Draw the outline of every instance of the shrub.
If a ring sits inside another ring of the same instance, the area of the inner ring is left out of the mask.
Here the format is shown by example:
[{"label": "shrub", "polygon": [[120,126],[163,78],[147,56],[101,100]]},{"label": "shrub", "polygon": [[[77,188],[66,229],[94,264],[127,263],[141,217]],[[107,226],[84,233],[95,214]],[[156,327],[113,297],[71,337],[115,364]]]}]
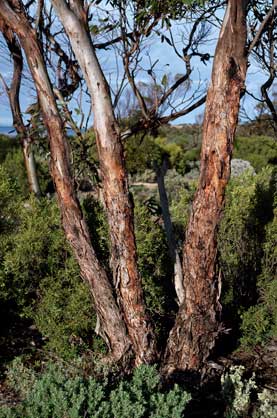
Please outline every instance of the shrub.
[{"label": "shrub", "polygon": [[[80,373],[72,373],[54,364],[49,364],[44,372],[36,377],[35,381],[29,380],[29,389],[26,393],[26,379],[24,383],[24,398],[21,405],[14,408],[0,408],[0,417],[27,418],[59,418],[63,417],[74,418],[88,417],[95,418],[165,418],[169,417],[176,418],[181,418],[187,405],[191,398],[189,394],[176,385],[170,390],[162,389],[160,381],[160,377],[155,367],[141,366],[135,370],[132,376],[112,383],[105,379],[101,382],[92,377],[86,378]],[[21,383],[16,381],[20,389]]]},{"label": "shrub", "polygon": [[226,414],[225,417],[228,418],[234,418],[245,417],[249,416],[248,413],[251,402],[251,398],[250,397],[253,390],[257,388],[255,381],[255,373],[249,380],[243,379],[243,375],[246,369],[242,366],[231,366],[229,371],[222,375],[221,379],[222,389],[223,396],[227,404]]},{"label": "shrub", "polygon": [[8,153],[5,158],[4,162],[1,164],[9,176],[16,185],[21,194],[26,197],[29,193],[29,189],[27,176],[23,157],[23,153],[21,148],[16,148]]},{"label": "shrub", "polygon": [[12,152],[17,148],[19,148],[19,141],[14,137],[12,137],[5,135],[0,134],[0,163],[1,165],[4,161],[8,153]]},{"label": "shrub", "polygon": [[235,142],[234,151],[234,158],[243,159],[249,161],[254,168],[256,172],[259,172],[265,167],[269,164],[274,165],[277,161],[277,148],[276,141],[272,138],[264,136],[251,136],[249,137],[240,137],[236,138]]},{"label": "shrub", "polygon": [[266,237],[265,226],[273,218],[273,201],[277,184],[275,171],[268,167],[261,171],[258,175],[254,176],[246,172],[241,176],[231,180],[227,192],[225,209],[219,230],[218,242],[220,267],[223,274],[223,293],[222,300],[225,308],[231,311],[236,320],[238,314],[250,306],[256,303],[257,298],[256,283],[262,269],[262,264],[263,248],[262,244]]},{"label": "shrub", "polygon": [[142,277],[143,288],[145,294],[147,307],[153,315],[156,315],[155,319],[159,325],[159,318],[172,309],[174,293],[170,278],[172,277],[172,263],[170,259],[164,231],[161,225],[155,221],[155,217],[151,215],[148,208],[144,205],[137,203],[135,206],[135,228],[138,257],[138,264],[140,273]]},{"label": "shrub", "polygon": [[249,379],[245,377],[245,370],[244,366],[231,366],[229,370],[221,376],[222,394],[226,404],[226,408],[224,416],[226,418],[272,418],[276,417],[277,409],[277,398],[276,393],[272,392],[267,389],[263,389],[260,393],[255,380],[255,376],[254,372]]},{"label": "shrub", "polygon": [[61,228],[59,211],[54,201],[46,199],[37,200],[33,197],[27,201],[16,206],[17,226],[9,229],[9,233],[5,240],[5,244],[0,267],[0,285],[2,301],[18,316],[32,319],[47,342],[47,347],[63,356],[73,355],[81,344],[85,346],[84,341],[90,339],[95,320],[95,316],[93,311],[88,288],[82,281],[79,274],[79,268],[72,255]]},{"label": "shrub", "polygon": [[263,246],[262,270],[258,280],[258,289],[259,303],[255,306],[251,306],[242,316],[242,323],[241,328],[242,334],[241,343],[244,348],[251,348],[257,344],[264,345],[271,338],[277,336],[277,251],[277,199],[276,197],[275,202],[274,219],[267,225],[266,229],[265,240]]},{"label": "shrub", "polygon": [[277,397],[276,393],[272,392],[265,388],[262,392],[258,393],[258,397],[259,405],[257,409],[254,414],[254,418],[275,418],[277,415]]}]

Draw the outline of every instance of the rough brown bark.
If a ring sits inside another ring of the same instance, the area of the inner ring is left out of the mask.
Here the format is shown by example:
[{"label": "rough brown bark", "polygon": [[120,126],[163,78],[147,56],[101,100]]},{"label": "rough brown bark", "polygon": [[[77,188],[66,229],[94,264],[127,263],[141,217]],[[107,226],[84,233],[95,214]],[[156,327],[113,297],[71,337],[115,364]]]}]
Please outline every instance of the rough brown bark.
[{"label": "rough brown bark", "polygon": [[165,357],[166,369],[167,373],[179,369],[184,369],[196,370],[200,368],[214,346],[219,331],[220,295],[220,281],[216,273],[217,240],[216,236],[224,201],[225,190],[230,174],[230,167],[234,136],[237,123],[241,91],[244,87],[247,65],[246,46],[246,11],[247,1],[235,0],[229,0],[216,50],[212,73],[212,78],[208,92],[203,129],[203,137],[201,157],[200,177],[187,230],[183,253],[183,271],[184,277],[185,299],[178,312],[175,325],[170,334]]},{"label": "rough brown bark", "polygon": [[69,148],[64,135],[63,125],[56,104],[51,85],[45,66],[35,30],[31,27],[23,10],[22,3],[18,0],[2,0],[0,4],[0,16],[17,36],[25,52],[30,70],[35,83],[39,100],[44,122],[49,134],[51,157],[51,174],[56,187],[58,201],[62,216],[62,222],[66,236],[72,248],[80,267],[81,275],[89,284],[94,300],[95,307],[100,323],[101,334],[108,345],[115,359],[121,358],[131,346],[127,335],[125,325],[113,295],[113,292],[106,273],[100,264],[96,256],[90,240],[88,228],[84,219],[74,190],[69,161]]},{"label": "rough brown bark", "polygon": [[30,191],[38,197],[41,195],[41,192],[38,180],[35,160],[33,150],[32,152],[31,145],[32,141],[29,134],[28,130],[25,126],[22,117],[19,98],[23,66],[23,58],[20,46],[18,43],[16,38],[11,30],[0,19],[0,30],[2,31],[13,60],[13,75],[10,87],[5,84],[6,91],[8,96],[13,117],[13,125],[16,131],[19,136],[23,154],[25,167],[26,169],[29,186]]},{"label": "rough brown bark", "polygon": [[113,272],[113,279],[119,304],[122,308],[126,325],[131,339],[136,357],[136,364],[153,362],[156,357],[156,347],[154,333],[144,305],[143,294],[140,275],[138,271],[133,219],[133,205],[129,193],[128,182],[119,128],[115,118],[112,106],[109,88],[97,58],[87,27],[86,11],[81,1],[71,0],[68,5],[65,1],[51,0],[70,40],[72,48],[81,68],[92,99],[94,119],[94,129],[96,137],[105,205],[108,217],[111,245],[111,265]]}]

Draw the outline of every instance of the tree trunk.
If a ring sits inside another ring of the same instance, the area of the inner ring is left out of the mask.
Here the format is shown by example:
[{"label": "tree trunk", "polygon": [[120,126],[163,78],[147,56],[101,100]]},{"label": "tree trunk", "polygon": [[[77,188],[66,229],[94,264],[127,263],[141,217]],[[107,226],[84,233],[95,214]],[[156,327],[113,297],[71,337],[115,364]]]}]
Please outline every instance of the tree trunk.
[{"label": "tree trunk", "polygon": [[201,159],[200,177],[186,234],[186,238],[183,250],[183,271],[184,277],[185,299],[178,312],[175,325],[170,334],[165,357],[165,368],[168,373],[174,370],[183,369],[198,370],[209,355],[214,345],[219,332],[220,294],[220,279],[216,273],[217,241],[216,236],[224,201],[224,196],[230,173],[230,168],[234,137],[237,123],[240,99],[240,95],[244,87],[247,66],[246,47],[246,11],[247,1],[237,0],[230,0],[228,4],[220,34],[214,60],[211,83],[208,92],[203,129],[203,137]]},{"label": "tree trunk", "polygon": [[71,45],[87,83],[93,104],[94,126],[98,151],[105,204],[108,217],[111,245],[111,265],[113,272],[113,279],[118,301],[124,313],[124,317],[136,356],[136,364],[153,362],[156,357],[156,347],[154,333],[148,316],[145,309],[141,280],[138,270],[133,218],[133,204],[129,194],[128,182],[119,128],[113,112],[112,104],[108,85],[97,58],[88,30],[86,12],[81,1],[71,0],[68,7],[65,1],[51,0],[70,40]]},{"label": "tree trunk", "polygon": [[169,251],[172,260],[174,264],[174,284],[179,306],[183,302],[184,298],[184,293],[183,276],[181,260],[178,252],[171,219],[166,189],[165,187],[164,178],[168,167],[168,163],[166,159],[164,159],[160,168],[156,163],[154,166],[156,174],[158,186],[161,207],[162,211],[164,226],[166,234]]},{"label": "tree trunk", "polygon": [[89,284],[94,300],[95,307],[101,327],[101,334],[112,352],[114,358],[119,360],[126,352],[130,346],[124,322],[114,298],[112,289],[106,273],[100,264],[96,256],[90,240],[88,228],[82,213],[76,196],[70,171],[69,148],[65,138],[63,125],[56,104],[51,85],[37,38],[35,30],[31,27],[23,10],[22,3],[17,0],[2,0],[0,4],[0,16],[11,29],[16,33],[25,52],[30,70],[35,83],[45,125],[49,134],[51,157],[51,174],[56,187],[57,195],[62,217],[62,222],[66,236],[72,248],[80,267],[81,275]]},{"label": "tree trunk", "polygon": [[[32,142],[31,138],[27,135],[28,133],[24,125],[25,133],[26,135],[21,140],[21,144],[24,157],[25,166],[26,168],[29,186],[31,192],[35,194],[35,196],[39,197],[41,196],[41,192],[40,187],[38,180],[36,165],[34,153],[31,147],[32,147]],[[20,133],[19,129],[17,132]]]},{"label": "tree trunk", "polygon": [[23,65],[23,58],[20,46],[18,43],[16,38],[11,30],[2,22],[0,25],[0,30],[2,31],[13,60],[13,75],[10,88],[6,85],[5,85],[13,117],[13,124],[19,137],[22,148],[24,160],[30,191],[38,197],[41,195],[41,192],[38,180],[34,154],[31,148],[31,143],[32,141],[29,135],[28,130],[25,126],[22,117],[19,98]]}]

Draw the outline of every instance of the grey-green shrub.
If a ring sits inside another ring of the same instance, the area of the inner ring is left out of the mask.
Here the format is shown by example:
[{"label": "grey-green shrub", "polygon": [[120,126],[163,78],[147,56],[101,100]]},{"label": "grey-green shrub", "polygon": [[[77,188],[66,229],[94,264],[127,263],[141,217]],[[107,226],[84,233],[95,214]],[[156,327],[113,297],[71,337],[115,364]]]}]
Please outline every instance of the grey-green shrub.
[{"label": "grey-green shrub", "polygon": [[246,367],[239,365],[241,366],[231,366],[230,369],[221,376],[222,394],[224,401],[225,399],[226,406],[224,418],[275,418],[277,413],[277,397],[276,393],[267,389],[260,391],[256,383],[254,372],[250,378],[245,377]]},{"label": "grey-green shrub", "polygon": [[257,388],[255,380],[255,373],[248,380],[243,377],[245,370],[244,366],[231,366],[229,371],[228,371],[221,376],[222,393],[227,405],[225,416],[227,418],[232,418],[247,417],[249,409],[251,402],[251,395],[253,390]]},{"label": "grey-green shrub", "polygon": [[14,408],[0,408],[0,418],[8,417],[19,418],[85,418],[169,418],[182,418],[186,407],[191,398],[190,395],[177,385],[168,390],[162,388],[159,374],[154,366],[141,366],[134,370],[133,375],[112,384],[105,379],[101,382],[91,377],[87,379],[79,373],[72,374],[59,366],[49,364],[45,372],[37,377],[35,382],[31,383],[27,395],[25,390],[25,397],[20,405]]}]

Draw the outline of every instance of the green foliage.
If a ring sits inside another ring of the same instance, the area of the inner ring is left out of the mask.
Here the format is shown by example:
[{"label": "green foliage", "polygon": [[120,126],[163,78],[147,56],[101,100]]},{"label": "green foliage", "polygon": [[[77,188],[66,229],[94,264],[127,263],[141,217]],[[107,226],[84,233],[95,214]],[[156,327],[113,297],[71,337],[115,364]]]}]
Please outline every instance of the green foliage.
[{"label": "green foliage", "polygon": [[258,344],[262,345],[266,343],[271,333],[272,328],[274,324],[274,318],[272,318],[271,312],[267,308],[267,306],[258,304],[258,305],[250,307],[247,311],[243,313],[242,317],[242,321],[241,330],[242,334],[241,343],[244,348],[249,348],[254,346]]},{"label": "green foliage", "polygon": [[159,137],[155,139],[155,142],[161,149],[162,154],[167,155],[168,155],[171,167],[174,167],[181,157],[182,150],[181,146],[175,143],[169,142],[168,143],[167,138],[163,137]]},{"label": "green foliage", "polygon": [[264,345],[271,338],[277,336],[277,251],[277,199],[275,199],[274,219],[267,225],[265,239],[263,246],[262,270],[258,280],[258,290],[259,302],[256,306],[251,306],[242,316],[242,323],[241,328],[242,334],[241,343],[244,348],[251,348],[257,344]]},{"label": "green foliage", "polygon": [[258,275],[261,273],[261,260],[263,253],[263,249],[261,244],[265,238],[265,225],[272,219],[273,213],[273,200],[277,185],[276,176],[275,171],[268,167],[263,170],[259,175],[254,176],[246,172],[242,176],[232,179],[227,190],[226,204],[219,231],[219,258],[221,270],[223,274],[223,302],[224,306],[232,311],[232,316],[239,310],[249,306],[256,302],[256,283]]},{"label": "green foliage", "polygon": [[231,321],[231,327],[237,327],[241,323],[240,329],[242,346],[248,349],[258,344],[263,345],[271,338],[277,335],[277,292],[276,277],[277,255],[276,251],[277,241],[276,199],[277,187],[277,181],[276,170],[270,167],[266,167],[256,176],[246,173],[230,182],[227,193],[226,205],[219,232],[219,260],[223,278],[223,292],[222,301],[227,319]]},{"label": "green foliage", "polygon": [[0,267],[0,277],[1,301],[6,303],[13,310],[16,315],[33,319],[37,327],[47,341],[47,347],[63,356],[73,355],[79,347],[84,345],[84,340],[90,339],[95,320],[95,316],[92,308],[89,291],[85,283],[81,280],[78,267],[66,242],[60,223],[59,211],[54,201],[46,199],[37,200],[32,198],[22,203],[18,203],[14,215],[17,219],[16,225],[10,229],[4,241],[4,247]]},{"label": "green foliage", "polygon": [[249,137],[240,137],[236,138],[235,142],[234,153],[233,157],[249,161],[254,168],[256,172],[260,172],[262,169],[268,165],[273,165],[277,163],[277,145],[275,140],[269,137],[263,136],[253,136]]},{"label": "green foliage", "polygon": [[161,136],[156,137],[146,136],[141,142],[138,137],[134,136],[129,138],[126,144],[126,156],[127,168],[130,174],[140,173],[145,171],[147,169],[153,169],[157,166],[160,166],[165,158],[167,159],[171,168],[175,168],[182,175],[191,170],[193,164],[200,159],[200,146],[190,145],[190,140],[184,132],[181,133],[176,129],[178,138],[177,142],[175,142],[176,138],[173,136],[175,131],[173,128],[173,133],[169,131],[162,131]]},{"label": "green foliage", "polygon": [[[184,239],[186,227],[188,222],[192,203],[193,199],[196,189],[196,182],[191,182],[189,183],[185,183],[182,188],[178,189],[178,193],[175,192],[171,198],[170,207],[171,218],[174,226],[176,240],[182,244]],[[172,188],[167,190],[174,190]]]},{"label": "green foliage", "polygon": [[44,372],[34,378],[33,372],[28,374],[26,368],[18,363],[19,369],[24,372],[22,380],[9,378],[10,384],[16,384],[15,388],[20,391],[24,401],[16,408],[0,408],[0,417],[27,418],[58,418],[62,417],[75,418],[89,417],[98,418],[165,418],[169,417],[181,418],[186,407],[191,398],[189,394],[176,385],[170,390],[161,389],[160,377],[155,367],[141,366],[135,370],[131,378],[122,379],[112,384],[105,378],[101,383],[92,377],[87,379],[81,373],[74,373],[54,364],[48,364]]},{"label": "green foliage", "polygon": [[19,148],[19,144],[15,137],[11,137],[4,135],[0,134],[0,163],[1,165],[4,161],[8,153],[12,153],[15,149]]},{"label": "green foliage", "polygon": [[[0,163],[16,186],[21,195],[27,198],[29,195],[29,188],[26,170],[24,162],[23,152],[18,138],[3,137],[0,143]],[[38,178],[41,190],[43,194],[46,193],[48,185],[51,181],[49,170],[47,151],[36,144],[32,144],[32,148],[35,154],[36,160],[36,166]]]},{"label": "green foliage", "polygon": [[2,236],[2,240],[0,240],[0,257],[2,258],[5,250],[4,235],[8,234],[11,228],[13,228],[16,224],[16,207],[20,198],[18,195],[16,186],[8,174],[4,167],[0,164],[0,233]]},{"label": "green foliage", "polygon": [[99,201],[90,196],[83,200],[82,205],[85,214],[92,240],[95,251],[101,262],[105,265],[107,270],[109,267],[109,240],[108,223],[105,211]]},{"label": "green foliage", "polygon": [[174,293],[171,284],[170,277],[172,277],[172,265],[169,255],[164,231],[161,225],[155,222],[155,217],[151,215],[147,207],[138,203],[135,206],[135,227],[138,256],[138,265],[142,278],[147,307],[156,317],[157,325],[159,324],[159,317],[164,315],[170,310],[170,306],[174,305],[173,298]]},{"label": "green foliage", "polygon": [[181,157],[179,159],[176,164],[176,168],[179,173],[183,175],[187,173],[193,168],[194,168],[196,162],[199,161],[200,157],[200,147],[195,147],[182,153]]},{"label": "green foliage", "polygon": [[24,363],[20,357],[16,357],[9,365],[6,372],[6,383],[11,389],[15,390],[18,395],[23,399],[27,396],[30,390],[35,383],[36,379],[36,374],[34,369],[27,367]]},{"label": "green foliage", "polygon": [[29,192],[29,188],[28,183],[24,162],[23,155],[21,148],[15,148],[10,152],[6,154],[4,162],[1,164],[9,176],[13,181],[22,194],[24,196],[28,196]]},{"label": "green foliage", "polygon": [[158,142],[152,137],[148,136],[144,137],[142,141],[136,136],[131,136],[128,140],[125,147],[126,153],[126,162],[128,173],[133,174],[139,172],[144,172],[148,168],[153,169],[153,163],[156,162],[159,166],[162,162],[163,156],[167,153],[159,146]]},{"label": "green foliage", "polygon": [[77,187],[81,189],[85,186],[90,187],[90,191],[92,186],[96,184],[99,180],[97,171],[98,163],[98,156],[97,152],[96,147],[95,135],[93,130],[89,130],[84,133],[82,137],[76,135],[68,138],[70,145],[72,153],[72,168],[74,173],[74,177]]}]

